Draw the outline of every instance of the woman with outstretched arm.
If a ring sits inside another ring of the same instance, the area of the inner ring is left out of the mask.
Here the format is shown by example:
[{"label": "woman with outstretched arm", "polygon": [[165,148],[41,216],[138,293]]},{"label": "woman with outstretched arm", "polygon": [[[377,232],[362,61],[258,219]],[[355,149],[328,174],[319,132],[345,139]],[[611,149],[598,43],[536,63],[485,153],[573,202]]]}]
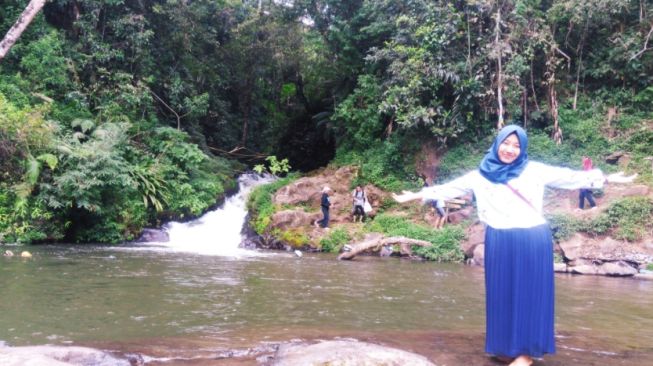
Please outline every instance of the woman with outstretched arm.
[{"label": "woman with outstretched arm", "polygon": [[479,219],[485,224],[486,346],[486,352],[509,362],[511,366],[531,366],[534,357],[555,353],[554,328],[554,282],[552,233],[542,213],[543,199],[545,186],[568,189],[591,188],[602,188],[605,182],[625,183],[632,182],[636,176],[626,177],[621,173],[604,176],[601,170],[577,171],[566,168],[552,166],[529,160],[527,152],[528,141],[526,132],[520,126],[508,125],[501,130],[480,164],[479,168],[445,184],[426,187],[417,192],[404,191],[401,195],[394,195],[395,200],[402,203],[413,200],[446,200],[472,193],[476,198]]}]

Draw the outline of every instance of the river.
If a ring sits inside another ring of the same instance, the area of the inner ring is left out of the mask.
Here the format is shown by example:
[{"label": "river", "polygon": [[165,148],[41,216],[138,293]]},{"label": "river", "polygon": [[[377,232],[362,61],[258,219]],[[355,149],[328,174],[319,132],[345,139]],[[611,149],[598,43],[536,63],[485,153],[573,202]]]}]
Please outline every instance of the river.
[{"label": "river", "polygon": [[[280,343],[344,337],[384,344],[424,354],[439,365],[495,364],[483,355],[484,311],[483,268],[462,265],[360,257],[355,261],[338,261],[330,254],[306,254],[300,258],[290,253],[235,250],[233,242],[225,243],[219,230],[212,234],[211,245],[228,247],[223,254],[214,249],[185,249],[177,243],[140,245],[100,246],[51,245],[30,247],[34,258],[0,258],[0,340],[11,346],[50,344],[86,346],[108,350],[121,355],[136,353],[142,355],[147,365],[256,365]],[[556,275],[556,328],[558,353],[538,361],[538,365],[614,365],[649,364],[653,356],[653,283],[626,278]]]}]

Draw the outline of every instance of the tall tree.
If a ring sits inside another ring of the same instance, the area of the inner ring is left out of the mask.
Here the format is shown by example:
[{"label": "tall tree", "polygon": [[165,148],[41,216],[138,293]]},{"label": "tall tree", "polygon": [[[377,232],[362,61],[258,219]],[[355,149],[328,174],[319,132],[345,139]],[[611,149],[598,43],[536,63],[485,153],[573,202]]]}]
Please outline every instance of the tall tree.
[{"label": "tall tree", "polygon": [[23,32],[32,21],[35,16],[39,13],[45,4],[47,0],[31,0],[18,19],[9,30],[2,41],[0,43],[0,61],[6,56],[10,49],[20,37]]}]

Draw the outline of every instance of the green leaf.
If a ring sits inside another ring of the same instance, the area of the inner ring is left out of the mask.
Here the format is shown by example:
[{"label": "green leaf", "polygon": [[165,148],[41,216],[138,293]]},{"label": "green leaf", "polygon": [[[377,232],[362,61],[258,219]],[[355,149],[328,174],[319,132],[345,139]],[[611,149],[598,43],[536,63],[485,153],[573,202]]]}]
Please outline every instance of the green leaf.
[{"label": "green leaf", "polygon": [[25,178],[27,183],[31,186],[36,185],[41,169],[41,163],[37,160],[30,156],[26,162],[26,171]]},{"label": "green leaf", "polygon": [[42,162],[45,162],[51,170],[55,169],[58,163],[58,159],[55,155],[47,153],[46,154],[42,154],[37,157],[37,161],[38,160]]},{"label": "green leaf", "polygon": [[93,120],[87,119],[74,119],[71,123],[72,128],[73,127],[79,127],[84,134],[85,134],[89,131],[95,127],[95,123]]}]

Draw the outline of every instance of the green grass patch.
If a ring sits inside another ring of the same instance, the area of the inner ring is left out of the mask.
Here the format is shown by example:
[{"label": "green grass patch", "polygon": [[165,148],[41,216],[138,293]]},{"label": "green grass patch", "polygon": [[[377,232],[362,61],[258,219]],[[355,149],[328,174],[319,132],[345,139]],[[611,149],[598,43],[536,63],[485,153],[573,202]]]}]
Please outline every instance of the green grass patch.
[{"label": "green grass patch", "polygon": [[646,232],[653,228],[653,203],[648,197],[628,197],[611,205],[607,212],[610,219],[616,222],[617,226],[613,236],[618,239],[630,241],[636,241],[642,239]]},{"label": "green grass patch", "polygon": [[448,225],[443,228],[438,230],[425,226],[413,223],[405,218],[384,214],[380,214],[367,227],[368,231],[384,233],[389,236],[403,236],[409,238],[427,241],[433,244],[431,247],[413,247],[413,252],[429,260],[437,261],[456,262],[461,262],[464,258],[464,254],[460,247],[460,241],[464,239],[464,231],[460,226],[452,225]]},{"label": "green grass patch", "polygon": [[564,258],[561,254],[557,253],[554,253],[553,257],[554,259],[554,263],[565,263]]},{"label": "green grass patch", "polygon": [[648,197],[628,197],[613,203],[608,209],[591,220],[583,220],[567,215],[554,215],[547,217],[550,223],[556,240],[565,240],[571,237],[575,232],[583,232],[592,235],[605,235],[609,234],[616,239],[630,241],[637,241],[642,239],[653,227],[653,203]]},{"label": "green grass patch", "polygon": [[271,221],[271,216],[275,213],[275,208],[272,201],[272,197],[277,190],[286,185],[299,178],[299,174],[293,173],[285,177],[277,180],[273,182],[255,187],[250,193],[248,197],[247,206],[251,216],[250,223],[256,232],[261,235],[266,231]]},{"label": "green grass patch", "polygon": [[582,221],[577,219],[572,216],[560,214],[552,215],[547,217],[555,239],[559,241],[563,241],[568,239],[574,234],[580,231],[582,226]]},{"label": "green grass patch", "polygon": [[351,150],[344,148],[338,149],[333,163],[337,166],[354,165],[360,167],[357,178],[356,176],[352,182],[354,186],[358,184],[364,185],[370,183],[378,187],[387,191],[399,191],[403,189],[414,188],[418,179],[414,172],[414,168],[413,164],[410,160],[417,148],[404,146],[398,141],[385,141],[372,144],[366,151]]},{"label": "green grass patch", "polygon": [[310,240],[308,236],[301,230],[297,229],[290,229],[281,232],[277,237],[281,240],[289,245],[294,248],[299,248],[307,244],[309,244]]},{"label": "green grass patch", "polygon": [[349,234],[345,229],[341,228],[336,228],[331,230],[329,234],[320,240],[320,247],[323,252],[328,252],[335,253],[339,252],[343,245],[351,241],[351,238]]}]

